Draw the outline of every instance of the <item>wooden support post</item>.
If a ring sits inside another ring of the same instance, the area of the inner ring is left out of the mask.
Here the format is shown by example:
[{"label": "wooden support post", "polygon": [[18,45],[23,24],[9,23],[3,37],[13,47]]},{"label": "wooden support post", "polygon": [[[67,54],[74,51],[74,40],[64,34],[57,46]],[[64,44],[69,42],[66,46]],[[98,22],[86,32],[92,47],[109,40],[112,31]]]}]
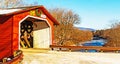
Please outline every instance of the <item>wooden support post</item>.
[{"label": "wooden support post", "polygon": [[27,37],[27,32],[25,30],[24,35],[24,40],[25,40],[28,47],[32,47],[30,45],[30,43],[27,38],[28,36]]},{"label": "wooden support post", "polygon": [[25,46],[23,41],[21,40],[20,39],[20,43],[23,48],[26,48],[26,46]]}]

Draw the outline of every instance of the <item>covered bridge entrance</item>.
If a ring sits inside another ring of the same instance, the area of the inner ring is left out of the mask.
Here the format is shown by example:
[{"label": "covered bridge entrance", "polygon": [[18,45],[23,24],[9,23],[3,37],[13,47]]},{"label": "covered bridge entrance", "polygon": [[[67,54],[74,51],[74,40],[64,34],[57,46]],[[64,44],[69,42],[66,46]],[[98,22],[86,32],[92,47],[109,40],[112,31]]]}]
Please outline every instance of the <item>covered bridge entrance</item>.
[{"label": "covered bridge entrance", "polygon": [[52,44],[51,37],[52,39],[52,34],[49,32],[51,32],[51,28],[50,25],[49,25],[47,20],[43,20],[43,19],[30,16],[30,18],[28,15],[28,17],[21,21],[20,24],[20,46],[23,48],[49,48],[49,45]]}]

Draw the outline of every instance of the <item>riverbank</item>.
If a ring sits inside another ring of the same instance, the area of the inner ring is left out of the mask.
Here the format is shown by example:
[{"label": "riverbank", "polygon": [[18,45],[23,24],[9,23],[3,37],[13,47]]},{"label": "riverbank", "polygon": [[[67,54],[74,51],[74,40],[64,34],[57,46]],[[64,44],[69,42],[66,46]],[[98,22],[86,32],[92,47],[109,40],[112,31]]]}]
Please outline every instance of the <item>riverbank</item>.
[{"label": "riverbank", "polygon": [[120,64],[120,60],[119,62],[120,58],[120,54],[118,53],[92,53],[78,52],[62,52],[58,51],[60,52],[56,51],[51,51],[41,52],[41,53],[37,51],[38,52],[24,52],[24,55],[23,64]]}]

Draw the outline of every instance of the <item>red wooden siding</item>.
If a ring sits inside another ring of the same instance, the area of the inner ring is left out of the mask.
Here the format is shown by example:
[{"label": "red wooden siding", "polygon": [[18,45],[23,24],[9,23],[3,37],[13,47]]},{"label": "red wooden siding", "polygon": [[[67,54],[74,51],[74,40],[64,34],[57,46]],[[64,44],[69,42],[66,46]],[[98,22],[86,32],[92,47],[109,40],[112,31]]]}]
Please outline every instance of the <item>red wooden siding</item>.
[{"label": "red wooden siding", "polygon": [[[2,20],[2,22],[1,24],[0,22],[0,59],[2,59],[2,58],[11,56],[13,51],[12,50],[12,19],[13,21],[12,16],[7,16],[9,17],[4,18],[6,17],[0,17],[0,20]],[[5,20],[3,20],[1,19],[3,19]]]},{"label": "red wooden siding", "polygon": [[27,12],[23,13],[15,15],[14,14],[13,21],[13,48],[11,49],[15,50],[13,51],[18,50],[19,40],[19,22],[26,17],[29,13]]}]

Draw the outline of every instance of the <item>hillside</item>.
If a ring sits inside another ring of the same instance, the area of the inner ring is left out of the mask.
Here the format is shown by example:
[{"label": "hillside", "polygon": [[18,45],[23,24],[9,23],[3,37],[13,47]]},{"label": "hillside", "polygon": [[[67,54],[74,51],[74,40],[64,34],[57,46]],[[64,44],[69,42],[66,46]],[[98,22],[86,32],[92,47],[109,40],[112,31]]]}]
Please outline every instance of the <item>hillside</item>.
[{"label": "hillside", "polygon": [[76,27],[79,28],[81,30],[85,30],[96,31],[95,29],[90,28],[80,27]]}]

